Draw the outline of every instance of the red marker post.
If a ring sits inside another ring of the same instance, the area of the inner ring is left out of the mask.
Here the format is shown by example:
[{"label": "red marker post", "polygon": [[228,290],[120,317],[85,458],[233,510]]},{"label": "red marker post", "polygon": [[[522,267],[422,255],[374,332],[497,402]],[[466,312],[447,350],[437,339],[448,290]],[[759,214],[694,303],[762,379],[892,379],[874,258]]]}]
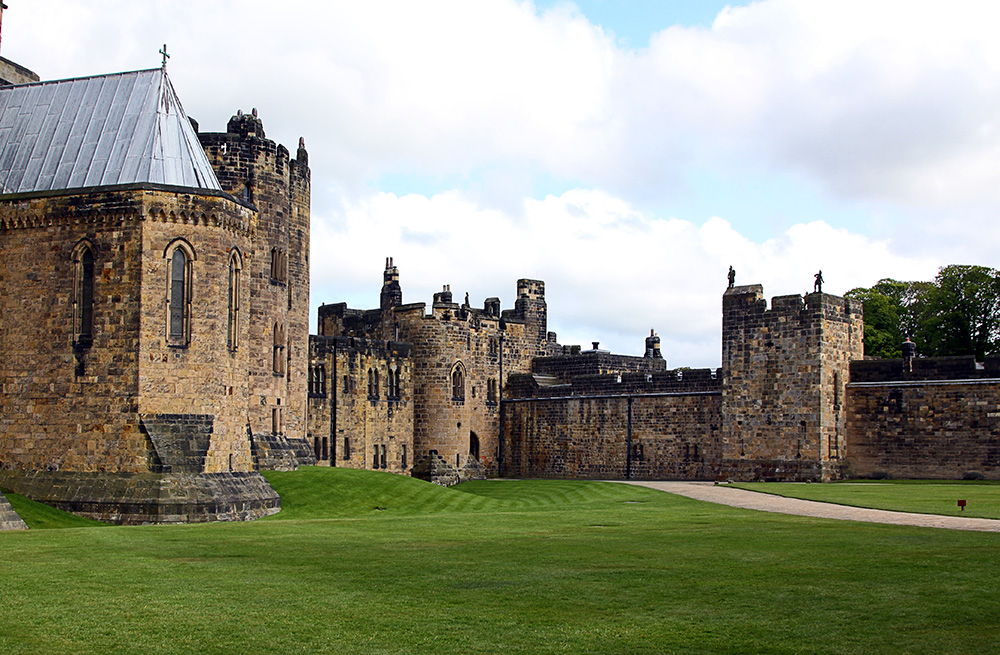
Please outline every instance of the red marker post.
[{"label": "red marker post", "polygon": [[958,505],[961,509],[961,511],[964,511],[967,504],[967,500],[958,500],[957,503]]}]

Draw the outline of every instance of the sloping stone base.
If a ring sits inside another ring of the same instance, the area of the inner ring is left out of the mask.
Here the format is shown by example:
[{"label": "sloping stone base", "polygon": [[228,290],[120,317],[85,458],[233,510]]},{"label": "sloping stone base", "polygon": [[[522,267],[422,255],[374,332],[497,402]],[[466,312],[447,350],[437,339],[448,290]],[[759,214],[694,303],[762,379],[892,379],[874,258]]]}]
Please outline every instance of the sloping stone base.
[{"label": "sloping stone base", "polygon": [[486,478],[486,473],[485,469],[479,460],[473,457],[468,457],[466,462],[458,472],[461,483],[468,480],[481,480]]},{"label": "sloping stone base", "polygon": [[0,471],[0,484],[27,497],[82,516],[116,524],[180,523],[219,521],[251,520],[276,513],[280,510],[280,497],[259,473],[144,473],[140,474],[114,473],[85,473],[36,471],[32,472]]},{"label": "sloping stone base", "polygon": [[317,461],[313,447],[305,439],[293,438],[288,438],[287,440],[294,454],[299,466],[309,466],[316,465]]},{"label": "sloping stone base", "polygon": [[11,530],[26,530],[28,527],[14,509],[4,495],[0,492],[0,531]]},{"label": "sloping stone base", "polygon": [[460,483],[459,472],[433,449],[429,454],[420,459],[411,470],[411,477],[423,480],[447,487]]},{"label": "sloping stone base", "polygon": [[252,456],[258,470],[293,471],[299,466],[316,465],[317,461],[313,448],[305,439],[289,438],[280,434],[276,435],[268,433],[257,434],[250,434]]},{"label": "sloping stone base", "polygon": [[264,434],[251,434],[251,453],[257,470],[292,471],[297,469],[299,463],[289,439],[279,434],[262,433]]},{"label": "sloping stone base", "polygon": [[441,486],[450,486],[474,479],[486,479],[485,469],[477,459],[469,457],[461,468],[457,468],[444,459],[436,450],[432,450],[415,464],[411,471],[411,477],[428,481]]}]

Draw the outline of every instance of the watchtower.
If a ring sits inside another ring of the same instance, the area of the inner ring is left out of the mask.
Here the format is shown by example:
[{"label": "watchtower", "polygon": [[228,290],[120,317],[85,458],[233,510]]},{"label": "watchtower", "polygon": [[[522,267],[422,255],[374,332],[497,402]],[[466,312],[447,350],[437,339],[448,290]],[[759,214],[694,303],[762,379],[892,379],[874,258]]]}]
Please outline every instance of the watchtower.
[{"label": "watchtower", "polygon": [[840,478],[844,464],[845,388],[848,381],[850,360],[863,358],[863,319],[861,303],[820,292],[773,298],[769,310],[760,284],[728,288],[723,297],[722,477],[740,480],[822,481]]}]

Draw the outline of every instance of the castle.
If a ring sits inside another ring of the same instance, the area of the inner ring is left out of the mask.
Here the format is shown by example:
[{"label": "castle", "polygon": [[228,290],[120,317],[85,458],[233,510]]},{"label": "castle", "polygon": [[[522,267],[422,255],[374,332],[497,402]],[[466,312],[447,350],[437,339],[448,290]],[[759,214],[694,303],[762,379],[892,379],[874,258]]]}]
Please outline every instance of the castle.
[{"label": "castle", "polygon": [[285,148],[266,139],[258,117],[238,112],[223,134],[201,134],[187,117],[164,68],[51,82],[33,82],[0,88],[0,153],[0,229],[3,251],[0,345],[6,355],[0,367],[3,390],[0,429],[0,484],[35,499],[106,521],[132,523],[254,518],[278,511],[280,500],[258,471],[312,458],[304,439],[307,391],[308,271],[310,175],[303,143],[293,160]]},{"label": "castle", "polygon": [[256,111],[233,115],[224,133],[202,133],[184,111],[164,68],[49,82],[2,59],[0,98],[0,278],[2,414],[0,421],[0,486],[71,511],[113,522],[132,523],[251,519],[278,511],[280,500],[258,471],[312,464],[384,470],[447,484],[482,476],[828,481],[848,476],[1000,477],[1000,358],[864,361],[861,303],[819,292],[765,299],[760,285],[728,286],[722,297],[722,366],[716,370],[668,369],[653,331],[638,358],[560,344],[548,328],[544,282],[518,279],[512,308],[504,309],[498,297],[456,303],[447,285],[427,304],[404,303],[399,268],[387,259],[377,309],[359,310],[335,303],[319,307],[317,335],[308,336],[310,192],[309,156],[301,139],[295,155],[267,138]]}]

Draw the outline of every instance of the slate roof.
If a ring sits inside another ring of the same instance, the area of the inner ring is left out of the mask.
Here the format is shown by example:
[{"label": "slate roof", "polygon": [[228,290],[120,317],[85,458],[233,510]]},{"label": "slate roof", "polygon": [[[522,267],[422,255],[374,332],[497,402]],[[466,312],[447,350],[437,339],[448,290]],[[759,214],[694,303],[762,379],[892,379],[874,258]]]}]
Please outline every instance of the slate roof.
[{"label": "slate roof", "polygon": [[19,85],[0,88],[0,194],[22,193],[140,183],[147,183],[215,190],[222,189],[166,73],[162,68],[90,77]]}]

